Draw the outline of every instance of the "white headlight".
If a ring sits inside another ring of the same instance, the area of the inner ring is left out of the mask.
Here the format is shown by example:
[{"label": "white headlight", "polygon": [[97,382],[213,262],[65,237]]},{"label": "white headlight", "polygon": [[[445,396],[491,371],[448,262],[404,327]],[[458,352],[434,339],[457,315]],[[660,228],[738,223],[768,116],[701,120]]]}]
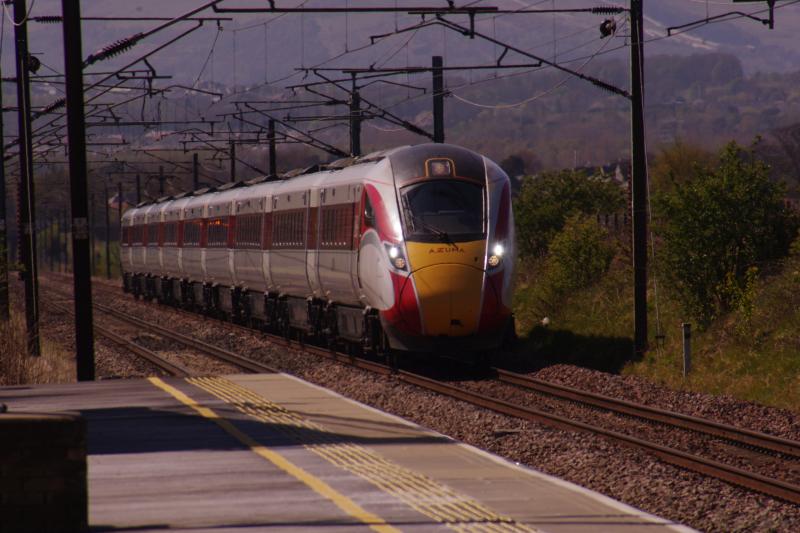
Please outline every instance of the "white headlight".
[{"label": "white headlight", "polygon": [[388,252],[391,259],[396,259],[399,255],[399,251],[398,247],[394,246],[393,246],[389,248],[389,252]]},{"label": "white headlight", "polygon": [[497,243],[493,248],[492,252],[494,253],[492,254],[497,256],[502,257],[504,253],[504,248],[502,244],[501,243]]}]

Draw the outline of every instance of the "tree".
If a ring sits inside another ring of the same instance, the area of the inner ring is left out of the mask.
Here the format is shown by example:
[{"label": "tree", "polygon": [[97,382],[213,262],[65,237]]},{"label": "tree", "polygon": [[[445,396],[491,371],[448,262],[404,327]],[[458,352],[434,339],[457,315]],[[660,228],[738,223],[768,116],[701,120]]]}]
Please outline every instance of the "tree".
[{"label": "tree", "polygon": [[665,192],[672,190],[674,186],[682,184],[691,179],[696,173],[698,168],[706,168],[712,166],[715,158],[713,153],[681,140],[676,140],[672,145],[662,148],[654,160],[650,168],[649,177],[652,191]]},{"label": "tree", "polygon": [[721,149],[716,168],[705,169],[697,166],[692,180],[674,186],[674,190],[655,196],[658,224],[657,230],[664,243],[660,256],[665,278],[680,296],[685,312],[704,325],[731,308],[735,302],[734,295],[747,289],[749,271],[763,262],[784,256],[797,229],[797,219],[786,210],[783,201],[783,187],[768,180],[769,168],[764,162],[754,157],[752,151],[743,150],[734,142]]},{"label": "tree", "polygon": [[607,271],[615,253],[615,246],[608,240],[608,232],[591,217],[577,213],[568,217],[562,230],[557,233],[551,242],[546,259],[543,263],[539,277],[535,286],[535,301],[542,306],[539,311],[546,314],[556,312],[570,293],[590,286],[597,282]]},{"label": "tree", "polygon": [[525,161],[518,155],[512,154],[501,161],[499,165],[511,178],[525,174]]},{"label": "tree", "polygon": [[568,170],[564,171],[545,173],[538,176],[526,177],[514,206],[519,250],[521,257],[540,257],[545,254],[552,239],[563,228],[568,217],[577,213],[591,216],[616,213],[623,209],[625,204],[623,191],[615,184],[598,177],[587,177],[584,173]]},{"label": "tree", "polygon": [[597,281],[607,270],[614,255],[614,247],[608,241],[608,232],[597,223],[595,219],[579,214],[574,214],[568,218],[562,230],[556,235],[551,243],[546,266],[547,276],[561,292],[571,291],[589,286]]}]

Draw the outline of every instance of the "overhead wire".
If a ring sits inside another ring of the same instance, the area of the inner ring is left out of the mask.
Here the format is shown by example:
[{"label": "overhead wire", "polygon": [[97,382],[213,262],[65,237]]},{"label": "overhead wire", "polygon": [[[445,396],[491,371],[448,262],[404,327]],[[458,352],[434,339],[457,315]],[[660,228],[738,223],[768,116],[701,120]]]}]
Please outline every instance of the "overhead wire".
[{"label": "overhead wire", "polygon": [[18,23],[14,21],[13,15],[9,14],[7,5],[5,1],[2,2],[3,9],[6,16],[9,20],[14,26],[21,26],[27,22],[34,7],[36,3],[36,0],[32,0],[27,12],[24,16],[22,20]]},{"label": "overhead wire", "polygon": [[222,27],[218,26],[208,54],[205,60],[201,69],[192,85],[193,89],[197,87],[215,51],[219,37],[222,31]]},{"label": "overhead wire", "polygon": [[[451,90],[450,93],[453,97],[462,102],[479,108],[500,110],[503,109],[510,109],[522,106],[547,95],[564,85],[569,81],[573,79],[574,75],[568,74],[558,83],[552,87],[542,92],[518,102],[511,104],[482,104],[468,99],[458,95]],[[608,40],[603,42],[600,48],[592,55],[585,60],[586,61],[574,70],[581,72],[586,66],[594,60],[611,41]]]}]

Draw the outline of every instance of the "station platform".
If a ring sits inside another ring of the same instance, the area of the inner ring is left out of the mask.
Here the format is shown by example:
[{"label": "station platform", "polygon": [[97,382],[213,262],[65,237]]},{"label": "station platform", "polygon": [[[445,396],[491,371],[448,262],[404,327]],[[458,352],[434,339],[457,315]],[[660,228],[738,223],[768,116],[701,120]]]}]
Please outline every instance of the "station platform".
[{"label": "station platform", "polygon": [[0,388],[0,402],[7,404],[10,413],[80,413],[88,421],[88,466],[89,520],[91,531],[281,532],[286,531],[396,531],[575,532],[604,531],[627,532],[692,531],[687,528],[647,514],[583,488],[509,462],[288,375],[266,374],[203,378],[112,380],[90,383]]}]

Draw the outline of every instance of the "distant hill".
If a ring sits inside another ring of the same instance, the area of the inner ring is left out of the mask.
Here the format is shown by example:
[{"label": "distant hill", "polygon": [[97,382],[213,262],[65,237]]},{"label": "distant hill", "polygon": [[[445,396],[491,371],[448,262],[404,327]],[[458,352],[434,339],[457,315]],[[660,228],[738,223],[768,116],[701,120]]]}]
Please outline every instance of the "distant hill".
[{"label": "distant hill", "polygon": [[[370,37],[415,25],[420,17],[384,15],[290,15],[279,17],[249,13],[221,23],[207,22],[195,32],[149,59],[158,74],[174,78],[156,81],[156,86],[198,84],[226,94],[223,103],[215,104],[208,98],[177,91],[129,108],[130,116],[171,117],[205,117],[232,110],[231,100],[289,97],[283,86],[304,81],[301,74],[288,78],[297,66],[320,64],[342,67],[428,65],[432,54],[444,54],[447,66],[494,63],[504,50],[436,27],[401,34],[374,47],[367,47]],[[800,123],[800,53],[794,29],[800,27],[800,4],[777,10],[776,29],[771,31],[756,21],[742,19],[711,25],[668,39],[653,40],[646,46],[646,105],[649,151],[677,139],[712,147],[733,138],[746,142],[777,127]],[[529,169],[605,164],[629,158],[629,105],[626,100],[549,68],[521,74],[490,70],[447,72],[446,85],[453,95],[446,102],[447,139],[483,151],[499,161],[514,153],[526,161]],[[622,87],[628,87],[627,50],[624,46],[625,21],[619,18],[617,37],[600,41],[598,26],[603,16],[562,14],[558,15],[511,15],[477,22],[476,30],[557,61]],[[392,80],[411,87],[376,84],[365,90],[363,96],[424,128],[431,128],[430,97],[430,74],[397,77]],[[126,2],[83,2],[84,16],[176,16],[202,3],[188,0],[130,0]],[[645,3],[647,38],[663,37],[667,26],[685,23],[705,16],[705,2],[650,1]],[[121,38],[162,22],[84,22],[84,55]],[[61,26],[30,23],[31,50],[42,55],[43,75],[61,70]],[[364,148],[377,149],[396,144],[420,142],[422,138],[378,121],[365,122]],[[90,72],[118,67],[192,26],[187,23],[148,39],[113,60],[90,68]],[[35,84],[33,101],[42,105],[61,95],[61,85]],[[36,0],[31,17],[61,13],[59,0]],[[13,71],[11,62],[12,30],[5,21],[3,64],[5,76]],[[332,144],[347,148],[346,129],[340,127],[324,135]],[[131,142],[151,142],[137,137],[142,132],[129,128],[114,133]],[[492,4],[516,9],[530,3],[518,0],[501,0]],[[395,5],[394,0],[352,1],[350,5]],[[231,0],[223,6],[265,5],[254,0]],[[504,59],[505,63],[531,62],[511,52]],[[558,7],[586,6],[577,0],[559,0]],[[13,105],[13,86],[5,84],[6,105]],[[712,15],[734,6],[709,3]],[[760,4],[736,4],[735,9],[754,11]],[[331,0],[310,0],[313,5],[342,5]],[[277,5],[297,5],[299,0],[280,0]],[[308,159],[327,159],[327,154],[308,155]],[[14,130],[14,121],[6,121],[7,134]]]}]

